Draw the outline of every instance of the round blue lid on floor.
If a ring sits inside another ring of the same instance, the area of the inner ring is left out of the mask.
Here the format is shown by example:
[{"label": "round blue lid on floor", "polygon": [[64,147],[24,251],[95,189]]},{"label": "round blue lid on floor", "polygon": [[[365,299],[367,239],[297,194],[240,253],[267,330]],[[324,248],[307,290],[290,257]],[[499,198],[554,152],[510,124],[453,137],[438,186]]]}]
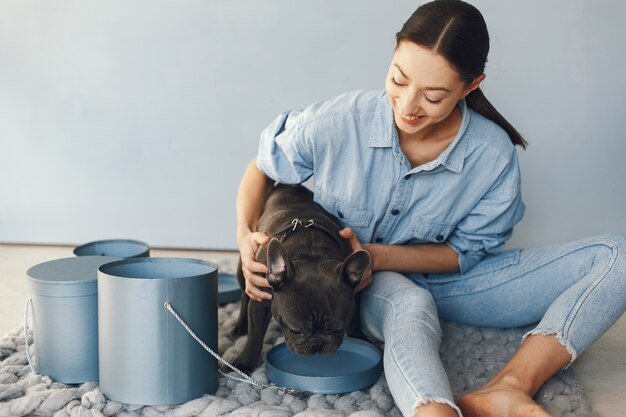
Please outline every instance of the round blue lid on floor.
[{"label": "round blue lid on floor", "polygon": [[336,394],[354,391],[373,385],[378,379],[382,371],[382,356],[380,351],[370,343],[352,338],[345,338],[343,343],[333,355],[323,355],[299,356],[288,349],[285,343],[274,346],[268,353],[266,359],[266,372],[269,379],[277,385],[299,390],[308,391],[318,394]]},{"label": "round blue lid on floor", "polygon": [[241,294],[241,289],[235,275],[223,273],[218,273],[218,300],[219,304],[222,304],[239,301]]}]

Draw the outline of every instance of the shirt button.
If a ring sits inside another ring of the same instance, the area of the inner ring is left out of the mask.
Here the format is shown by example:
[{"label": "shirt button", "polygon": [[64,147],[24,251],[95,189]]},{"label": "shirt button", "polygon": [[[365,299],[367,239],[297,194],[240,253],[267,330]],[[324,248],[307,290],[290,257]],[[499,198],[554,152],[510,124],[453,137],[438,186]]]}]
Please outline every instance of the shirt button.
[{"label": "shirt button", "polygon": [[401,212],[397,209],[393,209],[391,212],[391,214],[395,216],[399,214]]},{"label": "shirt button", "polygon": [[338,211],[337,214],[339,218],[343,219],[344,217],[343,213],[340,211]]},{"label": "shirt button", "polygon": [[467,255],[468,254],[468,250],[461,250],[461,252],[459,252],[463,255]]},{"label": "shirt button", "polygon": [[438,234],[435,238],[436,240],[440,242],[443,241],[444,237],[442,234]]},{"label": "shirt button", "polygon": [[383,238],[381,237],[376,238],[375,240],[377,243],[381,243],[383,240]]}]

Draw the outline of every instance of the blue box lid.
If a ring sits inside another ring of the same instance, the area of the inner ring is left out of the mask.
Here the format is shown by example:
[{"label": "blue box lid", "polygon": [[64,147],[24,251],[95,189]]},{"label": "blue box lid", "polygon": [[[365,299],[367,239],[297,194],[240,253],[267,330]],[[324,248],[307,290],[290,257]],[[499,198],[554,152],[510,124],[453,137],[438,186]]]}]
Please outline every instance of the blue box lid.
[{"label": "blue box lid", "polygon": [[98,269],[101,265],[120,260],[120,258],[107,256],[79,256],[54,260],[38,264],[28,269],[26,273],[31,283],[31,289],[33,293],[44,296],[65,297],[97,295],[97,281]]},{"label": "blue box lid", "polygon": [[76,247],[73,252],[76,256],[90,256],[94,255],[105,256],[109,256],[123,258],[128,258],[149,257],[149,245],[141,241],[128,239],[111,239],[109,240],[102,240],[90,242]]},{"label": "blue box lid", "polygon": [[318,394],[339,394],[363,389],[374,384],[379,378],[382,372],[383,364],[382,354],[375,346],[362,340],[346,337],[340,347],[334,354],[328,355],[315,354],[310,356],[300,356],[289,350],[284,342],[271,348],[266,356],[266,372],[268,379],[277,385],[312,392]]}]

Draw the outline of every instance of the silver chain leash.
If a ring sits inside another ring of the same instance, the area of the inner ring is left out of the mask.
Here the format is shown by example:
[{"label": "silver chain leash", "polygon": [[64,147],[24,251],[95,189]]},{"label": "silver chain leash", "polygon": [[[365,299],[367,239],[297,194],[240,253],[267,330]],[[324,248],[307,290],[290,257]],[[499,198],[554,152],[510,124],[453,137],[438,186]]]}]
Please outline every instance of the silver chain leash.
[{"label": "silver chain leash", "polygon": [[[164,304],[164,308],[168,310],[191,336],[195,340],[209,353],[221,363],[225,365],[230,369],[239,374],[242,378],[235,377],[218,370],[221,375],[235,381],[248,383],[261,389],[273,386],[271,385],[265,384],[249,376],[226,361],[203,342],[191,329],[177,313],[172,306],[170,301],[166,301]],[[312,394],[310,392],[275,386],[281,391],[285,393],[300,397],[308,396]]]},{"label": "silver chain leash", "polygon": [[29,339],[28,334],[29,330],[28,326],[29,318],[29,308],[32,302],[31,297],[28,297],[25,303],[24,320],[24,331],[25,351],[28,363],[29,366],[33,374],[37,374],[36,373],[34,366],[33,366],[29,348]]}]

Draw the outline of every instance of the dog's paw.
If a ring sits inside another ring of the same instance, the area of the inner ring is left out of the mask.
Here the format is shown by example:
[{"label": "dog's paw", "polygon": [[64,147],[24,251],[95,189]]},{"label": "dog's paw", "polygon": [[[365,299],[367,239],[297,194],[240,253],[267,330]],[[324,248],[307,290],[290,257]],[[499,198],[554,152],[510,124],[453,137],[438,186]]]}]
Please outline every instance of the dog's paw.
[{"label": "dog's paw", "polygon": [[[231,363],[234,367],[247,374],[251,373],[257,367],[258,363],[258,358],[252,358],[252,359],[243,353],[242,353],[233,361]],[[227,373],[233,371],[225,365],[221,364],[220,363],[220,370]]]}]

